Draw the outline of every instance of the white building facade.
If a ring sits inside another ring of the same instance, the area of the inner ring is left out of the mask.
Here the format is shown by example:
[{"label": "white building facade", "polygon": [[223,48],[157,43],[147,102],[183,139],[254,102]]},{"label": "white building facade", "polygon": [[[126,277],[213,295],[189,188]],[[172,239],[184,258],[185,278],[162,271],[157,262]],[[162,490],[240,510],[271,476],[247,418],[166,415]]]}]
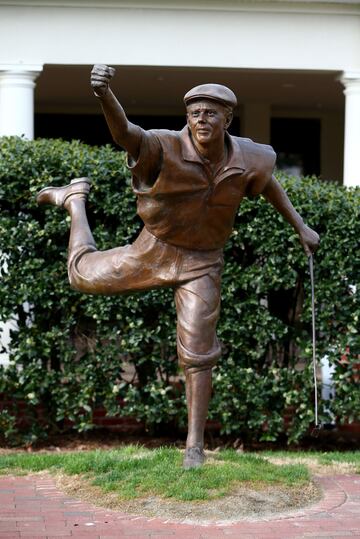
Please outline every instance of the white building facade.
[{"label": "white building facade", "polygon": [[100,114],[99,105],[93,97],[88,81],[91,66],[95,63],[104,63],[118,68],[113,87],[126,111],[135,115],[183,115],[182,95],[193,85],[205,82],[218,82],[229,85],[238,96],[240,134],[265,143],[271,143],[271,123],[274,118],[317,119],[320,127],[319,172],[322,177],[352,186],[360,184],[360,1],[312,1],[170,0],[103,0],[0,0],[0,135],[23,135],[30,139],[34,137],[34,114]]}]

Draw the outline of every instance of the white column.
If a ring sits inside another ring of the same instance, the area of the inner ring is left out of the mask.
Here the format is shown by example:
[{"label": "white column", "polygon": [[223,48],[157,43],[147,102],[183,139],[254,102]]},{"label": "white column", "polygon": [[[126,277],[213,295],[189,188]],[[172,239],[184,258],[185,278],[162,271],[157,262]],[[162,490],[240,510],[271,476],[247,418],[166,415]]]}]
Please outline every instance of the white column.
[{"label": "white column", "polygon": [[345,127],[344,150],[344,185],[349,186],[353,186],[360,185],[360,72],[344,72],[340,80],[344,86],[345,102]]},{"label": "white column", "polygon": [[4,66],[0,65],[0,136],[24,136],[28,139],[33,139],[34,135],[34,92],[36,79],[42,70],[42,66],[28,66],[22,65]]},{"label": "white column", "polygon": [[266,103],[252,103],[248,102],[244,104],[241,119],[241,130],[242,136],[252,139],[254,142],[266,144],[270,144],[270,129],[271,111],[270,104]]}]

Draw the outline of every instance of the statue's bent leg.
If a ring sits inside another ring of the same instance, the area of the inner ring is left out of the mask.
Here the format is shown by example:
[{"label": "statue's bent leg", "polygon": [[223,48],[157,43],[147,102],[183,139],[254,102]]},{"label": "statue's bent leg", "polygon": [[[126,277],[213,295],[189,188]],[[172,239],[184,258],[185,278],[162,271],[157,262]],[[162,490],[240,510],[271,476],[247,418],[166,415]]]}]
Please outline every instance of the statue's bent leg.
[{"label": "statue's bent leg", "polygon": [[48,204],[64,208],[67,210],[71,218],[70,234],[68,252],[68,268],[69,280],[72,287],[83,292],[94,292],[85,279],[84,283],[77,282],[77,275],[73,271],[74,261],[78,262],[89,254],[97,252],[96,245],[89,226],[85,208],[87,196],[90,189],[90,180],[87,178],[76,178],[68,185],[61,187],[47,187],[41,190],[37,196],[37,202],[41,205]]},{"label": "statue's bent leg", "polygon": [[177,345],[180,364],[184,367],[186,378],[186,391],[188,414],[188,433],[184,463],[185,468],[200,466],[204,460],[204,432],[212,386],[212,369],[221,355],[221,349],[216,334],[216,327],[220,311],[220,276],[218,272],[213,272],[180,286],[176,289],[175,298],[178,318],[177,327]]},{"label": "statue's bent leg", "polygon": [[[90,242],[90,237],[83,236],[80,242],[76,229],[71,228],[68,265],[69,280],[73,288],[86,293],[110,295],[141,291],[165,286],[169,287],[174,285],[176,276],[175,267],[171,263],[172,258],[176,255],[176,248],[159,241],[144,228],[140,233],[137,239],[132,244],[104,251],[96,250],[95,244]],[[84,218],[85,212],[82,212],[80,219]]]},{"label": "statue's bent leg", "polygon": [[[72,261],[79,252],[87,252],[96,251],[96,245],[94,240],[88,223],[85,206],[90,187],[90,180],[86,177],[73,179],[70,184],[60,187],[46,187],[39,192],[36,197],[38,204],[43,205],[47,204],[65,208],[68,212],[71,218],[71,223],[69,244],[68,251],[68,268],[72,266]],[[70,282],[72,285],[71,273],[69,270],[69,276]]]},{"label": "statue's bent leg", "polygon": [[71,218],[71,223],[68,253],[68,273],[71,287],[81,292],[93,294],[103,294],[108,295],[125,293],[164,286],[173,286],[177,278],[176,267],[170,262],[177,257],[177,249],[158,240],[144,228],[133,244],[104,251],[98,251],[88,223],[85,205],[91,182],[86,178],[80,178],[72,181],[69,185],[62,187],[48,187],[40,191],[37,197],[38,204],[49,204],[66,208]]}]

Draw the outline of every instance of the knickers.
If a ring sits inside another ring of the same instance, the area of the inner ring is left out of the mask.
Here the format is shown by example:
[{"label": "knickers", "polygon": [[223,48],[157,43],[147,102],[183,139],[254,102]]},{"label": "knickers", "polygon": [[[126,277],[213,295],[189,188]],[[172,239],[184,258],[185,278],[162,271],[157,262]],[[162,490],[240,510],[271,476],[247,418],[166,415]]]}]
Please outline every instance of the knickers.
[{"label": "knickers", "polygon": [[175,301],[177,312],[177,345],[180,364],[192,372],[210,368],[214,365],[220,356],[221,350],[216,334],[216,327],[220,311],[220,285],[223,262],[222,250],[202,251],[189,250],[168,244],[156,238],[144,228],[133,244],[104,251],[98,251],[93,245],[83,246],[73,252],[69,252],[68,269],[70,283],[73,288],[82,292],[93,294],[115,295],[162,287],[173,287],[175,291]]}]

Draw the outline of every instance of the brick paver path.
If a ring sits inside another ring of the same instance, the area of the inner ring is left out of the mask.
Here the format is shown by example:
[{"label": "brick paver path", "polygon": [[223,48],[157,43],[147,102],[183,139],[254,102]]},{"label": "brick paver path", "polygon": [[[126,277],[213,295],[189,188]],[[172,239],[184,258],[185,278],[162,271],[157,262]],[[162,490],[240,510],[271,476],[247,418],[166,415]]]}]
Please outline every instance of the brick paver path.
[{"label": "brick paver path", "polygon": [[323,477],[318,479],[324,491],[323,500],[304,510],[269,518],[247,520],[226,524],[199,525],[130,516],[119,512],[101,509],[69,497],[58,490],[50,476],[26,476],[22,477],[4,476],[0,477],[0,538],[16,539],[20,538],[35,539],[67,539],[71,537],[79,539],[206,539],[342,539],[356,538],[360,539],[360,476],[352,475],[341,475],[332,477]]}]

